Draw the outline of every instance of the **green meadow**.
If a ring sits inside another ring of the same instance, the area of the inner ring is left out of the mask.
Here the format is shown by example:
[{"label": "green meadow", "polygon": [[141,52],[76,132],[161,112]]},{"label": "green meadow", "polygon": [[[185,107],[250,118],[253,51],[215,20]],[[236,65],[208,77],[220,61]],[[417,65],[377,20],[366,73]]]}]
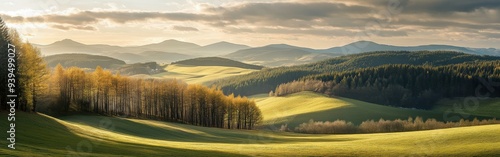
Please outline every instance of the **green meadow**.
[{"label": "green meadow", "polygon": [[425,119],[428,118],[434,118],[439,120],[443,120],[443,112],[432,110],[424,110],[401,108],[379,105],[347,98],[337,97],[332,98],[324,95],[311,92],[301,92],[281,97],[269,97],[265,95],[257,95],[252,97],[262,111],[264,119],[263,124],[264,125],[279,127],[284,124],[288,124],[288,127],[292,129],[300,124],[308,121],[312,119],[316,121],[333,121],[338,119],[352,122],[355,124],[359,124],[364,121],[369,120],[378,120],[382,118],[386,120],[403,119],[419,116]]},{"label": "green meadow", "polygon": [[[121,156],[142,156],[146,154],[150,156],[395,156],[492,156],[500,153],[500,139],[498,132],[500,125],[491,125],[445,129],[425,131],[369,134],[333,135],[316,135],[274,132],[258,130],[232,130],[202,127],[150,120],[144,120],[93,115],[75,115],[56,118],[41,114],[25,113],[18,113],[16,150],[12,150],[5,147],[0,148],[0,156]],[[6,121],[1,121],[0,126],[7,126]]]},{"label": "green meadow", "polygon": [[247,74],[259,70],[252,69],[248,69],[236,67],[222,66],[198,66],[186,65],[176,64],[174,65],[169,65],[164,69],[168,72],[164,72],[157,74],[151,76],[154,77],[161,78],[174,79],[173,78],[182,80],[187,83],[192,84],[201,84],[208,85],[214,81],[220,79],[232,76]]}]

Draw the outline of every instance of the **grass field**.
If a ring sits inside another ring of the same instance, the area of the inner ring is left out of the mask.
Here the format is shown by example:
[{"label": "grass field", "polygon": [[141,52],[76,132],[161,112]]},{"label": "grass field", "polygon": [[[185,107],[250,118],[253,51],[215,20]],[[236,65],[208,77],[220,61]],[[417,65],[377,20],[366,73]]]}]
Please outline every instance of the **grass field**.
[{"label": "grass field", "polygon": [[[57,119],[49,116],[38,114],[17,113],[16,129],[17,139],[16,150],[11,150],[6,147],[0,148],[0,156],[65,156],[69,155],[78,156],[429,156],[490,156],[500,154],[500,137],[498,133],[500,125],[491,125],[424,131],[397,133],[338,135],[312,135],[288,133],[278,133],[265,131],[245,130],[232,130],[201,127],[167,122],[87,115],[68,116]],[[7,122],[2,119],[0,126],[7,126]],[[3,144],[7,141],[3,140]]]},{"label": "grass field", "polygon": [[[374,104],[342,97],[331,98],[324,95],[311,92],[301,92],[282,97],[269,97],[265,95],[260,95],[252,96],[263,113],[264,121],[264,126],[271,127],[270,129],[278,128],[283,124],[288,124],[289,128],[293,129],[300,124],[308,121],[312,119],[316,121],[333,121],[339,119],[349,121],[359,125],[362,121],[373,119],[378,120],[381,118],[388,120],[401,119],[406,119],[410,116],[414,118],[418,116],[425,118],[434,118],[438,120],[443,120],[444,115],[442,110],[450,107],[444,106],[437,110],[424,110],[401,108],[392,107]],[[498,113],[498,109],[494,110],[489,109],[490,112]],[[492,108],[500,103],[492,103]],[[478,115],[473,114],[468,117],[471,118]],[[482,114],[478,116],[492,116],[488,115]]]},{"label": "grass field", "polygon": [[164,69],[168,72],[159,73],[151,76],[153,77],[164,78],[176,78],[184,81],[190,84],[201,84],[208,85],[214,81],[218,79],[234,76],[240,75],[247,74],[254,71],[259,71],[252,69],[247,69],[235,67],[215,66],[199,66],[181,65],[177,64],[175,65],[169,65]]}]

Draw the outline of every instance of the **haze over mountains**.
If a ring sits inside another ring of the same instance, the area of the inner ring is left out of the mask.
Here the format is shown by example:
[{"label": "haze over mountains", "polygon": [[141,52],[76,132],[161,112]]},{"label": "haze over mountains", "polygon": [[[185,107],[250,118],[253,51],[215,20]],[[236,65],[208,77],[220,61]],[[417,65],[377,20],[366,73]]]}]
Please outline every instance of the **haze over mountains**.
[{"label": "haze over mountains", "polygon": [[192,43],[185,42],[174,40],[168,40],[158,43],[150,44],[139,46],[130,46],[126,47],[101,44],[97,44],[89,45],[77,42],[70,39],[63,39],[65,40],[58,41],[48,45],[35,45],[40,48],[45,56],[68,53],[80,53],[107,56],[122,60],[128,63],[134,63],[154,61],[158,63],[166,63],[204,56],[217,56],[230,53],[242,49],[249,48],[249,46],[224,42],[219,42],[203,46]]},{"label": "haze over mountains", "polygon": [[252,64],[262,65],[271,67],[286,66],[309,63],[334,57],[338,55],[332,53],[328,53],[318,52],[314,49],[299,47],[283,44],[274,44],[261,47],[245,49],[234,52],[223,56],[224,57],[235,60]]},{"label": "haze over mountains", "polygon": [[271,67],[286,66],[309,63],[338,56],[374,51],[404,51],[441,50],[456,51],[471,54],[483,55],[500,56],[500,50],[492,48],[473,48],[445,45],[396,46],[380,44],[369,41],[360,41],[341,46],[324,49],[315,49],[284,44],[272,44],[260,47],[250,47],[246,45],[236,44],[224,41],[202,46],[192,43],[174,40],[172,39],[161,42],[139,46],[125,46],[127,47],[99,44],[89,45],[77,42],[70,39],[65,39],[48,45],[35,45],[41,49],[45,56],[66,53],[80,53],[107,56],[122,60],[130,64],[134,63],[149,62],[153,61],[162,64],[166,64],[177,61],[200,57],[207,57],[218,56],[235,60],[247,63]]}]

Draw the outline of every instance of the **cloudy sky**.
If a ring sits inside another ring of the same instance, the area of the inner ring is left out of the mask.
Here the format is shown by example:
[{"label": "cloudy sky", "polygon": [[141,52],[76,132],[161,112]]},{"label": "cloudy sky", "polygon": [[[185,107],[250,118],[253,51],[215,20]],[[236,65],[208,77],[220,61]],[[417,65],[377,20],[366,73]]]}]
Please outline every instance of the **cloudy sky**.
[{"label": "cloudy sky", "polygon": [[253,46],[261,46],[274,43],[280,43],[317,48],[326,48],[343,45],[360,40],[367,40],[385,44],[402,45],[445,44],[472,47],[500,48],[500,1],[496,0],[417,0],[363,0],[355,1],[345,0],[329,1],[313,0],[188,0],[88,0],[84,1],[64,0],[18,0],[8,2],[2,1],[0,7],[0,16],[12,27],[17,29],[23,37],[33,43],[48,44],[67,38],[87,44],[138,45],[159,42],[169,39],[174,39],[204,45],[221,41],[225,41]]}]

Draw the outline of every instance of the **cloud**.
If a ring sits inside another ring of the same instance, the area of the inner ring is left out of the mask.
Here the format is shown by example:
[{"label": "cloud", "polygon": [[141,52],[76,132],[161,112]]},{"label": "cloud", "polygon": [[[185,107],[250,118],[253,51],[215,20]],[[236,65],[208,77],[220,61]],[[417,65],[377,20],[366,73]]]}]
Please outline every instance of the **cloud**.
[{"label": "cloud", "polygon": [[268,34],[278,34],[285,35],[289,34],[302,35],[310,35],[328,37],[351,37],[359,35],[376,36],[386,37],[407,36],[408,34],[403,30],[366,30],[360,31],[362,30],[346,29],[304,29],[296,30],[298,29],[276,28],[271,28],[269,27],[252,29],[248,28],[236,28],[232,27],[227,29],[228,33],[235,33],[233,34],[242,33],[252,33],[256,32]]},{"label": "cloud", "polygon": [[480,34],[484,35],[485,38],[489,38],[493,39],[495,39],[493,38],[500,39],[500,32],[484,32]]},{"label": "cloud", "polygon": [[441,14],[449,14],[459,12],[473,12],[479,9],[500,9],[500,2],[497,0],[485,0],[467,1],[445,0],[434,0],[432,1],[410,1],[407,8],[406,7],[406,12],[415,13]]},{"label": "cloud", "polygon": [[172,28],[173,30],[182,31],[200,31],[198,29],[193,27],[179,26],[173,26]]},{"label": "cloud", "polygon": [[83,26],[67,25],[59,25],[55,24],[57,25],[51,25],[52,28],[63,30],[77,30],[94,31],[98,29],[92,26]]},{"label": "cloud", "polygon": [[[152,12],[130,11],[82,11],[70,14],[51,14],[28,17],[1,15],[7,22],[20,23],[32,22],[37,23],[49,23],[54,28],[66,30],[70,29],[89,30],[96,30],[97,25],[104,20],[120,24],[135,22],[163,22],[167,23],[178,22],[191,22],[216,28],[228,33],[261,33],[284,34],[306,34],[320,36],[348,36],[365,32],[375,32],[370,35],[383,37],[406,36],[419,29],[444,30],[457,30],[481,35],[476,30],[500,30],[500,1],[496,0],[468,1],[442,0],[429,1],[387,0],[369,0],[351,1],[342,0],[338,1],[300,1],[257,3],[240,3],[220,6],[208,5],[202,5],[200,10],[195,12]],[[198,29],[184,26],[175,26],[171,29],[182,31],[198,31]],[[483,35],[496,38],[496,34]]]}]

